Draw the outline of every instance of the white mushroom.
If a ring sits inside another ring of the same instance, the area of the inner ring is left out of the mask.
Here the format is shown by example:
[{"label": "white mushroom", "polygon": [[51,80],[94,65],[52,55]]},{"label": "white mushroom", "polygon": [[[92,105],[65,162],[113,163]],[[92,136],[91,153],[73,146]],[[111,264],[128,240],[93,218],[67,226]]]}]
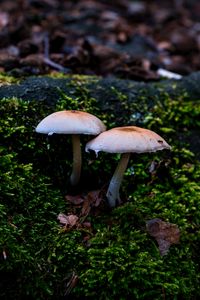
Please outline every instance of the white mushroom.
[{"label": "white mushroom", "polygon": [[79,183],[81,170],[82,161],[80,141],[80,134],[93,135],[97,135],[106,130],[106,128],[102,121],[95,116],[89,113],[80,111],[72,110],[67,110],[63,111],[60,111],[53,113],[46,117],[40,122],[36,128],[36,132],[50,135],[54,133],[59,134],[72,134],[73,156],[73,163],[72,172],[70,177],[70,181],[72,185],[76,185]]},{"label": "white mushroom", "polygon": [[111,180],[106,194],[110,208],[116,206],[116,203],[120,201],[119,189],[123,178],[124,173],[127,167],[130,156],[130,153],[135,152],[135,153],[154,152],[160,150],[167,149],[171,149],[171,148],[164,139],[154,132],[150,130],[134,126],[128,126],[124,127],[120,127],[111,129],[102,133],[98,136],[86,144],[86,151],[91,150],[95,151],[97,153],[101,151],[112,153],[122,153],[120,160],[117,167]]}]

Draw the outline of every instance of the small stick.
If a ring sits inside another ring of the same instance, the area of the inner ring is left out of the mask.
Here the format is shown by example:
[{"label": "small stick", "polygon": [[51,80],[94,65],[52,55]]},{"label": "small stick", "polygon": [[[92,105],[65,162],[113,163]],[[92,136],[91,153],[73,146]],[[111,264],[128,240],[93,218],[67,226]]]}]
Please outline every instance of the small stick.
[{"label": "small stick", "polygon": [[68,68],[66,68],[61,65],[57,63],[56,63],[50,59],[49,52],[50,54],[49,45],[49,40],[48,33],[46,33],[44,37],[44,62],[51,67],[52,67],[57,70],[65,73],[69,73],[70,71],[70,69]]}]

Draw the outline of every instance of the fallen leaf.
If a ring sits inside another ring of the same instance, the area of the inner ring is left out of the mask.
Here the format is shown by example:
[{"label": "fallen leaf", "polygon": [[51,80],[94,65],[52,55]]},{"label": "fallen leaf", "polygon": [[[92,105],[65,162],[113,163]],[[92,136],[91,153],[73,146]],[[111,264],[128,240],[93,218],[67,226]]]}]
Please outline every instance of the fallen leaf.
[{"label": "fallen leaf", "polygon": [[103,197],[101,195],[101,191],[99,190],[94,190],[96,191],[91,191],[85,196],[83,206],[82,208],[81,215],[82,216],[86,217],[89,213],[92,207],[98,207],[103,199]]},{"label": "fallen leaf", "polygon": [[58,216],[58,220],[59,220],[61,224],[69,227],[72,227],[76,225],[79,218],[77,217],[79,216],[73,215],[66,215],[62,213],[61,212]]},{"label": "fallen leaf", "polygon": [[82,226],[88,229],[92,228],[91,227],[91,223],[89,222],[84,222],[83,221]]},{"label": "fallen leaf", "polygon": [[82,207],[81,214],[82,218],[83,216],[86,217],[88,215],[91,209],[91,204],[89,200],[90,199],[85,199],[85,200]]},{"label": "fallen leaf", "polygon": [[98,207],[103,199],[103,197],[101,195],[101,191],[99,190],[94,190],[96,191],[92,191],[88,193],[87,197],[89,200],[93,205],[93,206]]},{"label": "fallen leaf", "polygon": [[66,296],[70,294],[72,289],[75,287],[78,281],[78,275],[74,272],[73,272],[71,277],[67,284],[66,290],[64,294],[64,296]]},{"label": "fallen leaf", "polygon": [[66,200],[75,205],[77,205],[81,204],[84,200],[84,198],[80,195],[73,196],[69,195],[66,195],[65,198]]},{"label": "fallen leaf", "polygon": [[177,225],[167,222],[162,221],[161,219],[156,218],[146,222],[146,225],[147,231],[151,236],[155,238],[158,244],[161,256],[163,256],[167,254],[171,245],[179,243],[180,235],[180,231]]}]

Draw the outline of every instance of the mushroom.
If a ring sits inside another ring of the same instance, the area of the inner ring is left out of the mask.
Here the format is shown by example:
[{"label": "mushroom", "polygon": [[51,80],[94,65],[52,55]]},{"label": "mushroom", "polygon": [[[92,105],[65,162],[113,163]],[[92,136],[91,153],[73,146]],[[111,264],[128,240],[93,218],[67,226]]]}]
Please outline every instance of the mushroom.
[{"label": "mushroom", "polygon": [[106,194],[108,201],[109,206],[112,207],[116,206],[116,202],[120,202],[120,198],[119,191],[123,176],[128,164],[129,159],[132,152],[139,153],[150,152],[154,152],[158,150],[171,149],[171,148],[164,139],[154,132],[150,130],[134,126],[127,126],[125,127],[119,127],[111,129],[102,133],[98,136],[86,144],[86,151],[91,150],[95,151],[97,155],[97,152],[102,151],[112,153],[121,153],[121,157],[117,167],[111,180]]},{"label": "mushroom", "polygon": [[93,135],[97,135],[106,130],[106,128],[102,121],[95,116],[89,113],[75,110],[65,110],[63,111],[59,111],[51,114],[46,117],[38,124],[36,128],[36,132],[51,135],[54,133],[59,134],[72,134],[73,156],[73,163],[72,172],[70,177],[70,181],[73,186],[77,185],[79,183],[81,170],[82,161],[80,141],[80,134]]}]

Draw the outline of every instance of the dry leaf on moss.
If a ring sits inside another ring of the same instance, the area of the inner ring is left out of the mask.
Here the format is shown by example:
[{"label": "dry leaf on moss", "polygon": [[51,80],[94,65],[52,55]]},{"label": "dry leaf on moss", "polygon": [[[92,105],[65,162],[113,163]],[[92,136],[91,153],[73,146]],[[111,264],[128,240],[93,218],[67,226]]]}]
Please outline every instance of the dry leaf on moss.
[{"label": "dry leaf on moss", "polygon": [[78,221],[79,217],[78,219],[78,216],[74,215],[66,215],[62,213],[61,212],[58,216],[58,219],[62,225],[64,225],[68,227],[72,227],[76,225]]},{"label": "dry leaf on moss", "polygon": [[84,200],[84,198],[80,195],[76,195],[74,196],[70,195],[66,195],[65,198],[66,200],[75,205],[77,205],[81,204]]},{"label": "dry leaf on moss", "polygon": [[147,231],[151,236],[155,238],[158,244],[161,256],[163,256],[167,254],[171,245],[179,243],[180,237],[180,231],[177,225],[167,222],[162,221],[161,219],[156,218],[146,222],[146,225]]},{"label": "dry leaf on moss", "polygon": [[92,207],[98,207],[103,199],[102,195],[100,190],[96,190],[94,191],[90,191],[86,196],[84,200],[83,207],[82,206],[81,216],[87,216],[89,213]]}]

